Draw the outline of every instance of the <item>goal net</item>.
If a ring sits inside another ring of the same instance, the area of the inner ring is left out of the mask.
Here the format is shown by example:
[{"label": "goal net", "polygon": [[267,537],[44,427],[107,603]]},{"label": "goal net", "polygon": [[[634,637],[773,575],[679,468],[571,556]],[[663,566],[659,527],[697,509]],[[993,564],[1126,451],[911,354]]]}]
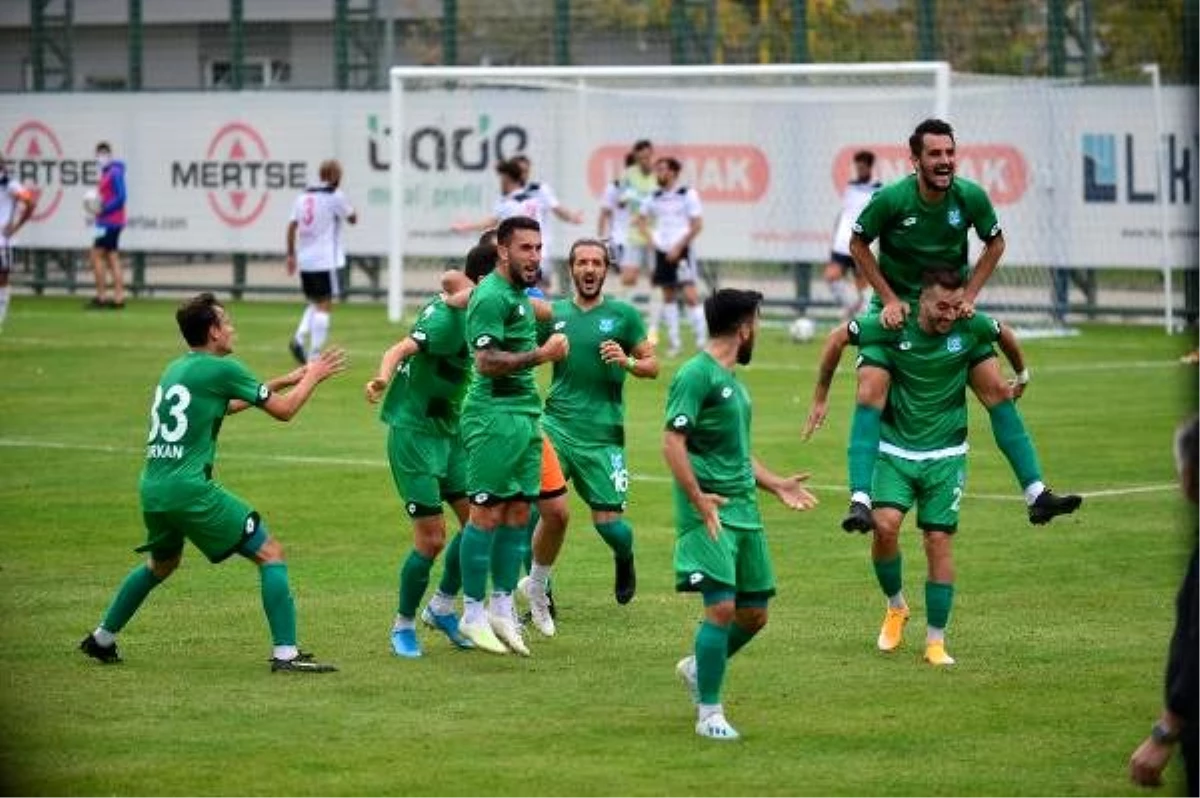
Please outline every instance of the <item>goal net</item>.
[{"label": "goal net", "polygon": [[[957,130],[960,175],[981,183],[995,202],[1009,248],[980,300],[983,307],[1030,330],[1054,330],[1083,314],[1098,281],[1083,270],[1121,266],[1162,273],[1162,256],[1147,245],[1114,247],[1108,237],[1116,228],[1142,225],[1127,203],[1088,203],[1079,148],[1102,124],[1114,98],[1073,84],[953,75],[945,63],[901,63],[670,67],[392,68],[390,75],[390,130],[391,164],[404,164],[390,171],[389,260],[389,318],[401,318],[405,294],[425,294],[436,288],[435,271],[462,258],[478,237],[451,230],[490,218],[499,192],[495,165],[520,153],[532,160],[531,181],[551,185],[563,208],[585,214],[581,226],[553,219],[546,230],[546,259],[562,260],[575,237],[595,235],[603,189],[625,171],[625,158],[636,140],[650,139],[657,157],[673,156],[683,163],[681,182],[700,192],[705,226],[695,245],[706,286],[756,287],[783,316],[803,314],[833,322],[841,311],[823,277],[841,200],[858,149],[876,153],[875,176],[886,184],[911,172],[906,138],[918,122],[930,116],[946,118]],[[1154,181],[1155,131],[1150,127],[1134,156],[1145,180]],[[1142,108],[1153,125],[1153,95],[1144,80],[1120,106]],[[1163,291],[1138,297],[1163,309]],[[1150,223],[1162,229],[1162,218],[1150,204]],[[972,233],[972,262],[980,248]]]}]

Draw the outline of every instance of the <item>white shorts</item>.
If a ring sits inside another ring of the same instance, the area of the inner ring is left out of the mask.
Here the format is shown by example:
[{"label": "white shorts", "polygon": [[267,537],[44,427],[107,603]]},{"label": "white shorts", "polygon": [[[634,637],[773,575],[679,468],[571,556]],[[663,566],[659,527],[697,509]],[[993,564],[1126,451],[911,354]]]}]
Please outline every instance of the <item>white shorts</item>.
[{"label": "white shorts", "polygon": [[627,267],[651,270],[654,264],[651,255],[652,250],[644,244],[634,244],[614,242],[611,247],[614,264],[622,269]]}]

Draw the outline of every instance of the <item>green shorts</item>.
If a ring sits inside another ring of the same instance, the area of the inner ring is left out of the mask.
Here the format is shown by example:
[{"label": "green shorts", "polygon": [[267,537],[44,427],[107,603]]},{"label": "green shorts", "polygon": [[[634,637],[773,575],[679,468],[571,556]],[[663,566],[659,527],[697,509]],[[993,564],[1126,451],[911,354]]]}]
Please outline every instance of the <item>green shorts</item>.
[{"label": "green shorts", "polygon": [[576,490],[585,503],[594,511],[625,512],[629,479],[623,447],[613,444],[596,444],[578,443],[562,430],[561,426],[545,419],[543,429],[551,441],[560,461],[565,478],[573,481]]},{"label": "green shorts", "polygon": [[538,417],[530,415],[508,414],[469,414],[460,421],[460,430],[466,453],[466,484],[471,503],[485,506],[518,499],[532,502],[538,499],[541,487],[542,438]]},{"label": "green shorts", "polygon": [[674,554],[676,590],[682,592],[732,591],[740,597],[766,598],[775,595],[775,578],[765,532],[754,496],[732,498],[718,510],[723,525],[716,541],[711,538],[701,518],[681,490],[675,485],[676,540]]},{"label": "green shorts", "polygon": [[170,559],[182,552],[185,540],[189,540],[213,563],[221,562],[240,550],[256,551],[267,538],[258,513],[239,497],[214,484],[204,495],[190,503],[186,508],[157,511],[143,511],[143,519],[147,534],[146,543],[136,549],[140,552],[149,552],[156,561]]},{"label": "green shorts", "polygon": [[965,484],[966,468],[966,455],[960,455],[921,461],[909,460],[881,452],[876,462],[872,490],[874,507],[890,507],[907,513],[915,503],[917,507],[917,526],[924,531],[941,531],[953,534],[957,529],[960,504]]},{"label": "green shorts", "polygon": [[452,502],[466,495],[466,467],[465,452],[458,436],[441,436],[395,427],[389,427],[387,443],[388,461],[395,486],[410,517],[426,517],[442,514],[442,502]]}]

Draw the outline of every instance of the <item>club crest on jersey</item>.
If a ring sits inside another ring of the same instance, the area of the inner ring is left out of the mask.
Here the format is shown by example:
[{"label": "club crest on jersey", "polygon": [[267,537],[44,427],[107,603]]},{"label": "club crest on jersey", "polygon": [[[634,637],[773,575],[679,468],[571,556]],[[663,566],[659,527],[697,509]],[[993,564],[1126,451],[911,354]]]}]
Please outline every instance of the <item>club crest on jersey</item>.
[{"label": "club crest on jersey", "polygon": [[962,214],[960,208],[954,207],[947,211],[947,221],[949,225],[955,228],[959,228],[962,224]]},{"label": "club crest on jersey", "polygon": [[677,429],[682,429],[688,425],[688,419],[686,415],[679,414],[672,420],[672,426]]},{"label": "club crest on jersey", "polygon": [[946,346],[947,351],[951,353],[956,353],[961,351],[963,347],[963,343],[961,337],[958,335],[952,335],[947,339]]},{"label": "club crest on jersey", "polygon": [[612,332],[615,328],[615,320],[611,318],[604,318],[599,321],[599,332],[607,334]]},{"label": "club crest on jersey", "polygon": [[909,216],[902,220],[901,225],[903,227],[911,227],[917,223],[917,216]]},{"label": "club crest on jersey", "polygon": [[477,338],[475,344],[477,348],[485,348],[491,344],[492,338],[487,335],[482,335]]},{"label": "club crest on jersey", "polygon": [[720,394],[723,399],[727,399],[731,397],[733,393],[733,389],[729,386],[726,386],[721,390]]},{"label": "club crest on jersey", "polygon": [[554,323],[553,328],[556,331],[560,331],[564,329],[566,325],[566,321],[558,321]]}]

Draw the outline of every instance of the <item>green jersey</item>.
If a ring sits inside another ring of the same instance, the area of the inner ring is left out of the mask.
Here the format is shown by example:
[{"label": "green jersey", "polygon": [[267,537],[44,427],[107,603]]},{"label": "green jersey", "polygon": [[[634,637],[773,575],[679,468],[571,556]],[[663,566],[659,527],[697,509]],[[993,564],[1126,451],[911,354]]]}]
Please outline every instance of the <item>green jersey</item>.
[{"label": "green jersey", "polygon": [[392,426],[438,436],[448,437],[457,434],[462,402],[470,369],[470,361],[465,338],[465,311],[450,307],[441,299],[435,299],[421,310],[409,334],[418,347],[418,352],[403,362],[390,384],[381,408],[381,419]]},{"label": "green jersey", "polygon": [[879,237],[879,265],[884,277],[900,299],[915,305],[919,297],[922,271],[933,265],[959,267],[965,279],[968,272],[968,230],[973,226],[981,239],[988,241],[1000,234],[1000,226],[994,209],[985,191],[977,183],[958,177],[954,178],[944,198],[936,204],[927,203],[919,194],[917,177],[914,173],[875,192],[853,225],[853,232],[869,242]]},{"label": "green jersey", "polygon": [[145,464],[139,481],[143,511],[154,512],[190,507],[195,498],[210,489],[218,435],[230,401],[237,399],[261,406],[271,394],[269,388],[250,373],[246,367],[234,358],[217,356],[206,352],[191,351],[168,364],[157,384],[151,409]]},{"label": "green jersey", "polygon": [[891,384],[881,420],[881,440],[899,456],[911,453],[928,453],[963,447],[967,434],[966,388],[969,369],[976,363],[994,354],[991,344],[999,338],[1000,323],[980,312],[971,318],[958,320],[946,335],[925,333],[914,316],[909,316],[902,328],[895,330],[884,329],[878,315],[863,315],[849,323],[850,341],[862,347],[861,360],[887,369],[891,375]]},{"label": "green jersey", "polygon": [[[472,293],[466,317],[466,335],[472,358],[477,350],[491,348],[507,352],[526,352],[536,348],[537,328],[531,304],[523,289],[505,280],[497,270],[482,279]],[[541,413],[541,400],[537,390],[532,369],[523,369],[503,376],[487,377],[473,369],[463,413],[476,414],[513,413],[537,416]]]},{"label": "green jersey", "polygon": [[565,333],[570,345],[568,357],[554,364],[553,375],[545,405],[543,424],[559,427],[578,443],[624,445],[624,413],[623,388],[627,374],[623,363],[605,364],[600,355],[600,344],[607,340],[617,341],[627,353],[646,339],[646,330],[640,314],[633,306],[621,301],[605,298],[596,306],[583,311],[573,300],[559,300],[553,303],[553,317],[551,323],[540,325],[540,335],[547,336],[552,332]]},{"label": "green jersey", "polygon": [[686,434],[689,459],[701,490],[730,498],[747,497],[755,500],[755,484],[750,446],[751,404],[749,393],[731,370],[724,369],[708,352],[700,352],[684,363],[676,374],[669,389],[666,411],[666,429]]}]

